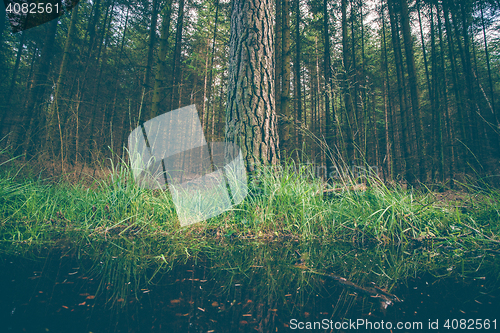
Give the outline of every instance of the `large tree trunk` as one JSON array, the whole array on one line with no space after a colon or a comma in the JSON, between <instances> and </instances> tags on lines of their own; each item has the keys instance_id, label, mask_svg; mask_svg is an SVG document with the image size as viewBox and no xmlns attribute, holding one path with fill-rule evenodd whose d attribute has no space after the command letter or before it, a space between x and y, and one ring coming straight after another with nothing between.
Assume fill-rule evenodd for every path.
<instances>
[{"instance_id":1,"label":"large tree trunk","mask_svg":"<svg viewBox=\"0 0 500 333\"><path fill-rule=\"evenodd\" d=\"M276 124L276 114L274 100L273 33L272 0L234 0L232 4L229 68L229 75L226 112L226 127L225 131L226 141L235 143L240 146L248 170L252 170L257 166L265 164L276 164L279 160L279 142Z\"/></svg>"}]
</instances>

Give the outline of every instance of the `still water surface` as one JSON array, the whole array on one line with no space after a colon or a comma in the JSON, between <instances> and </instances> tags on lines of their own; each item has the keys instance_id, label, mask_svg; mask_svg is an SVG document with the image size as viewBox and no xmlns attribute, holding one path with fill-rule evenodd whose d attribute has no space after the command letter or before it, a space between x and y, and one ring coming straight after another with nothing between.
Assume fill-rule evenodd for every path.
<instances>
[{"instance_id":1,"label":"still water surface","mask_svg":"<svg viewBox=\"0 0 500 333\"><path fill-rule=\"evenodd\" d=\"M340 245L256 244L232 245L223 250L175 264L172 269L160 270L149 283L138 283L131 277L129 293L124 295L112 294L116 286L94 268L104 264L80 258L75 253L55 251L44 257L28 259L4 255L0 261L0 332L229 332L351 332L356 322L358 331L387 331L390 323L393 332L451 332L454 325L460 329L460 319L466 319L468 327L479 328L477 319L482 319L482 327L489 319L491 332L495 332L494 325L500 326L500 253L496 250L464 252L449 247L417 248L366 249ZM361 287L367 289L376 286L393 294L401 301L386 305L377 295L363 294ZM309 267L315 271L335 275L336 279L311 273ZM409 329L396 330L397 322L405 323ZM156 269L151 268L144 274L150 278ZM121 257L117 256L110 262L119 262ZM437 326L437 330L428 329L430 324ZM450 329L444 327L448 318ZM338 284L339 278L348 282ZM298 330L303 327L317 330Z\"/></svg>"}]
</instances>

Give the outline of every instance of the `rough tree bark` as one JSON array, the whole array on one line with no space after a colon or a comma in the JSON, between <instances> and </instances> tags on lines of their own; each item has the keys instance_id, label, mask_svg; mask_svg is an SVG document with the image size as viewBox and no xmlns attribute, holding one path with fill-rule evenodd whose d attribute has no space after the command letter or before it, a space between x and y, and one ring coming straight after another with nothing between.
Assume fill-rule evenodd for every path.
<instances>
[{"instance_id":1,"label":"rough tree bark","mask_svg":"<svg viewBox=\"0 0 500 333\"><path fill-rule=\"evenodd\" d=\"M247 170L251 171L257 166L265 164L276 164L279 160L279 141L276 124L276 113L274 101L273 35L273 0L234 0L232 4L228 89L227 96L225 137L227 142L232 142L240 146L246 164Z\"/></svg>"}]
</instances>

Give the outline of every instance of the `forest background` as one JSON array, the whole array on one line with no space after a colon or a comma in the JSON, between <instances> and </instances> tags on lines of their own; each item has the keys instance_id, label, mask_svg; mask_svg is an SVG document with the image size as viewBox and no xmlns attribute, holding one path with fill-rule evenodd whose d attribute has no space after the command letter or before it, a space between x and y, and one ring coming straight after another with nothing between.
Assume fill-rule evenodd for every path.
<instances>
[{"instance_id":1,"label":"forest background","mask_svg":"<svg viewBox=\"0 0 500 333\"><path fill-rule=\"evenodd\" d=\"M426 182L449 183L465 175L491 176L499 172L500 154L500 0L451 0L433 1L283 0L267 1L247 0L267 7L273 16L274 32L267 34L255 27L256 32L273 44L274 107L281 161L319 164L318 177L339 161L349 166L371 166L385 179L405 180L409 183ZM128 134L139 124L165 112L195 103L208 141L224 141L228 98L231 17L232 3L226 0L96 0L82 1L67 14L40 26L12 34L5 16L0 20L0 128L1 146L13 147L14 154L53 163L61 168L95 166L107 157L115 161L124 154ZM250 140L264 140L254 132Z\"/></svg>"}]
</instances>

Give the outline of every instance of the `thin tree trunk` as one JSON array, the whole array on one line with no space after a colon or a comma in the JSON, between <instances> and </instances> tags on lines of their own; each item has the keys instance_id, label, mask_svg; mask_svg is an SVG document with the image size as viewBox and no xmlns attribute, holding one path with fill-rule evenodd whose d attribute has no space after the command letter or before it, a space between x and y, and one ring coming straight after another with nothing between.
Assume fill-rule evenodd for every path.
<instances>
[{"instance_id":1,"label":"thin tree trunk","mask_svg":"<svg viewBox=\"0 0 500 333\"><path fill-rule=\"evenodd\" d=\"M0 5L0 54L3 54L4 42L3 34L5 29L6 24L5 24L7 20L6 19L6 12L5 7Z\"/></svg>"},{"instance_id":2,"label":"thin tree trunk","mask_svg":"<svg viewBox=\"0 0 500 333\"><path fill-rule=\"evenodd\" d=\"M19 71L20 62L24 45L26 35L24 31L21 33L20 40L18 46L18 50L10 84L8 92L6 96L5 103L0 110L2 110L0 117L0 139L3 138L3 129L6 128L5 123L6 118L9 108L11 98L13 94L16 83L17 76ZM9 119L11 123L14 119ZM1 4L0 7L1 9Z\"/></svg>"},{"instance_id":3,"label":"thin tree trunk","mask_svg":"<svg viewBox=\"0 0 500 333\"><path fill-rule=\"evenodd\" d=\"M385 72L385 76L383 82L384 117L385 123L386 154L385 156L389 179L393 179L395 171L395 166L396 156L395 147L394 128L397 127L392 116L392 106L390 92L390 82L388 66L388 60L386 42L386 40L384 10L385 9L381 8L382 32L382 43L383 41L382 50L382 64L381 69Z\"/></svg>"},{"instance_id":4,"label":"thin tree trunk","mask_svg":"<svg viewBox=\"0 0 500 333\"><path fill-rule=\"evenodd\" d=\"M19 133L19 143L23 142L23 152L27 155L24 157L31 157L40 143L39 136L44 124L43 103L45 96L46 89L51 66L50 66L53 53L58 20L52 20L47 26L47 30L46 37L44 41L44 46L41 53L41 57L37 73L35 76L33 87L30 92L27 105L25 112L23 121L24 127L21 131L26 133Z\"/></svg>"},{"instance_id":5,"label":"thin tree trunk","mask_svg":"<svg viewBox=\"0 0 500 333\"><path fill-rule=\"evenodd\" d=\"M413 161L410 154L408 141L411 140L410 130L408 124L407 108L406 95L404 89L404 80L401 49L399 32L399 28L394 11L394 0L388 0L388 5L391 27L392 37L397 77L400 112L400 117L401 131L399 136L401 148L402 160L401 158L402 166L405 171L405 178L410 185L414 183L414 177L412 169L413 165Z\"/></svg>"},{"instance_id":6,"label":"thin tree trunk","mask_svg":"<svg viewBox=\"0 0 500 333\"><path fill-rule=\"evenodd\" d=\"M434 130L432 131L433 143L429 144L432 149L431 156L435 156L437 150L437 155L439 172L439 176L443 182L445 177L444 172L444 146L442 125L445 114L444 110L442 110L439 98L438 79L438 69L435 36L435 28L433 10L432 4L430 7L430 24L431 46L431 58L432 80L429 84L429 94L431 97L431 110L433 117L432 126ZM434 181L435 177L434 171L436 168L434 159L433 162L433 169L431 177L431 180ZM444 69L440 70L444 73ZM437 125L436 122L436 117L437 119Z\"/></svg>"},{"instance_id":7,"label":"thin tree trunk","mask_svg":"<svg viewBox=\"0 0 500 333\"><path fill-rule=\"evenodd\" d=\"M291 134L292 118L291 120L290 103L291 77L291 50L290 43L291 45L290 30L290 0L283 0L282 25L283 32L282 39L282 57L283 61L282 80L281 110L284 121L282 129L281 142L282 151L290 153L293 149L291 145L292 141Z\"/></svg>"},{"instance_id":8,"label":"thin tree trunk","mask_svg":"<svg viewBox=\"0 0 500 333\"><path fill-rule=\"evenodd\" d=\"M181 49L182 45L182 37L184 18L184 12L185 0L179 0L179 7L178 11L176 29L175 44L174 49L172 71L173 75L172 80L172 97L169 109L173 109L175 106L180 104L181 97L179 92L180 88L179 84L180 80Z\"/></svg>"},{"instance_id":9,"label":"thin tree trunk","mask_svg":"<svg viewBox=\"0 0 500 333\"><path fill-rule=\"evenodd\" d=\"M300 21L301 23L300 14L300 0L295 0L295 26L295 38L296 48L294 65L295 71L295 87L296 101L297 109L296 107L297 121L299 127L306 126L306 123L302 124L302 99L301 76L301 57L300 59L301 50L300 37L301 39L300 28ZM301 131L300 128L297 132L297 141L299 150L302 149L302 138ZM304 118L306 121L306 117L304 114Z\"/></svg>"},{"instance_id":10,"label":"thin tree trunk","mask_svg":"<svg viewBox=\"0 0 500 333\"><path fill-rule=\"evenodd\" d=\"M484 18L483 10L483 6L481 3L480 7L482 28L484 43L485 54L488 73L488 80L490 92L491 107L491 111L494 124L497 126L497 131L493 135L493 142L494 148L499 155L500 153L500 139L498 136L500 129L500 123L499 118L497 114L495 103L495 98L494 89L491 70L491 65L488 46L486 35L485 25Z\"/></svg>"},{"instance_id":11,"label":"thin tree trunk","mask_svg":"<svg viewBox=\"0 0 500 333\"><path fill-rule=\"evenodd\" d=\"M328 0L323 0L323 26L324 48L324 63L325 89L324 93L325 97L325 137L326 143L330 149L330 151L335 151L332 145L333 128L332 123L332 114L330 110L330 99L332 79L331 66L330 41L328 6ZM325 156L325 162L327 173L326 178L330 178L330 172L333 172L332 166L333 166L332 156Z\"/></svg>"},{"instance_id":12,"label":"thin tree trunk","mask_svg":"<svg viewBox=\"0 0 500 333\"><path fill-rule=\"evenodd\" d=\"M436 2L436 15L438 24L438 28L440 49L440 66L441 64L439 79L440 84L438 85L442 87L442 89L444 114L445 118L445 127L447 135L448 142L450 163L449 164L448 175L450 183L450 187L453 188L454 182L454 171L456 160L454 145L455 145L454 133L452 130L452 121L448 104L448 100L447 83L445 63L443 35L442 29L442 25L439 8L438 4Z\"/></svg>"},{"instance_id":13,"label":"thin tree trunk","mask_svg":"<svg viewBox=\"0 0 500 333\"><path fill-rule=\"evenodd\" d=\"M465 143L469 142L466 129L465 128L465 121L463 111L463 102L462 95L459 88L456 60L455 57L453 38L452 34L453 34L449 18L448 8L443 1L443 11L445 23L445 28L448 44L449 57L450 61L452 78L457 108L458 124L460 130L460 134L459 139L461 143L459 151L461 152L457 157L457 161L462 161L461 168L462 166L463 171L469 163L469 155L465 148L463 147Z\"/></svg>"},{"instance_id":14,"label":"thin tree trunk","mask_svg":"<svg viewBox=\"0 0 500 333\"><path fill-rule=\"evenodd\" d=\"M15 86L19 69L22 53L24 46L26 34L24 31L21 34L20 40L18 46L18 50L11 80L11 84L10 84L8 93L6 97L7 98L6 102L7 106L10 102Z\"/></svg>"},{"instance_id":15,"label":"thin tree trunk","mask_svg":"<svg viewBox=\"0 0 500 333\"><path fill-rule=\"evenodd\" d=\"M279 123L279 129L283 128L283 124L285 120L282 117L282 108L281 104L282 86L283 64L282 44L283 42L283 23L282 14L283 8L282 4L283 0L276 0L275 31L275 35L276 35L274 48L275 60L275 99L276 113L280 116ZM280 139L283 141L283 138Z\"/></svg>"},{"instance_id":16,"label":"thin tree trunk","mask_svg":"<svg viewBox=\"0 0 500 333\"><path fill-rule=\"evenodd\" d=\"M205 113L206 114L205 119L206 117L205 124L205 132L208 133L208 126L209 112L211 109L213 113L215 109L212 103L212 94L213 74L214 62L217 33L218 24L219 8L219 0L216 0L216 5L215 3L216 9L214 27L213 37L212 42L212 47L210 63L210 68L209 73L208 84L207 99L208 105L207 109Z\"/></svg>"},{"instance_id":17,"label":"thin tree trunk","mask_svg":"<svg viewBox=\"0 0 500 333\"><path fill-rule=\"evenodd\" d=\"M471 165L473 165L475 170L477 170L482 167L480 163L483 159L483 153L482 144L479 143L479 132L480 132L477 121L475 103L475 94L473 84L473 79L471 63L469 34L468 33L468 14L465 9L463 1L460 1L459 4L452 3L451 12L453 20L453 25L456 35L456 39L465 75L465 81L464 90L465 94L466 116L467 120L465 125L469 140L467 144L474 155L470 160ZM457 7L459 7L461 15L463 46L460 38L458 13L457 12Z\"/></svg>"},{"instance_id":18,"label":"thin tree trunk","mask_svg":"<svg viewBox=\"0 0 500 333\"><path fill-rule=\"evenodd\" d=\"M202 103L201 116L200 114L202 128L205 128L206 126L205 120L207 111L206 109L207 103L207 98L209 67L209 50L210 46L208 42L207 45L205 53L205 66L204 75L203 90ZM193 99L192 97L191 104L193 104ZM195 78L195 84L197 81L195 76ZM192 96L194 92L195 91L193 87L193 91ZM195 88L196 84L194 86Z\"/></svg>"},{"instance_id":19,"label":"thin tree trunk","mask_svg":"<svg viewBox=\"0 0 500 333\"><path fill-rule=\"evenodd\" d=\"M101 35L99 39L99 45L96 57L96 67L99 67L99 73L96 79L95 89L92 95L90 129L88 144L88 160L92 162L92 153L99 153L93 151L97 145L96 138L100 136L95 134L96 128L96 120L97 114L100 109L101 105L98 101L101 92L102 74L104 64L106 64L106 48L108 44L108 40L106 38L106 43L103 43L106 35L107 38L106 22L109 14L110 23L113 15L114 3L111 7L111 12L109 11L110 7L108 3L103 24ZM126 35L129 12L129 7L127 7L127 17L122 39L122 45L120 53L124 52L123 51L124 40ZM104 128L101 126L101 136L104 137ZM102 50L102 45L104 44L104 50ZM96 169L94 167L94 174ZM102 55L102 61L101 58L101 53Z\"/></svg>"},{"instance_id":20,"label":"thin tree trunk","mask_svg":"<svg viewBox=\"0 0 500 333\"><path fill-rule=\"evenodd\" d=\"M404 44L408 74L408 79L412 109L413 122L415 127L417 156L418 160L419 172L418 176L420 181L425 181L426 179L424 152L425 144L423 140L422 131L423 127L418 94L418 88L413 46L413 40L411 34L409 18L408 5L407 0L400 0L401 8L401 22L404 40Z\"/></svg>"},{"instance_id":21,"label":"thin tree trunk","mask_svg":"<svg viewBox=\"0 0 500 333\"><path fill-rule=\"evenodd\" d=\"M353 4L353 0L350 0L350 15L349 15L351 35L351 61L349 70L347 83L353 86L353 90L350 98L352 102L352 115L350 123L350 130L352 134L353 150L352 161L350 162L356 163L358 148L359 150L362 141L361 136L362 130L360 130L360 124L359 99L359 91L358 70L356 54L355 32L354 23L356 14L354 5Z\"/></svg>"},{"instance_id":22,"label":"thin tree trunk","mask_svg":"<svg viewBox=\"0 0 500 333\"><path fill-rule=\"evenodd\" d=\"M47 133L46 145L54 148L54 153L57 148L57 144L55 138L56 129L58 131L59 139L59 152L62 166L64 163L64 146L63 133L65 122L61 124L61 118L66 119L66 116L61 117L60 106L62 87L65 80L71 56L71 48L73 47L74 40L73 40L75 32L79 6L77 4L72 10L70 25L65 43L61 64L59 70L59 74L57 79L54 93L54 97L51 110L49 112L48 119L49 117ZM63 112L67 115L67 109Z\"/></svg>"},{"instance_id":23,"label":"thin tree trunk","mask_svg":"<svg viewBox=\"0 0 500 333\"><path fill-rule=\"evenodd\" d=\"M345 134L344 138L346 138L347 142L345 142L346 152L345 150L346 156L345 157L347 161L354 159L355 153L355 144L352 132L353 130L353 103L351 93L349 88L350 82L350 74L352 70L351 59L350 54L352 54L349 49L348 42L347 19L347 0L342 0L341 4L342 22L342 51L344 66L343 90L345 110Z\"/></svg>"},{"instance_id":24,"label":"thin tree trunk","mask_svg":"<svg viewBox=\"0 0 500 333\"><path fill-rule=\"evenodd\" d=\"M149 116L149 120L159 115L160 105L161 99L161 92L165 92L165 84L167 79L166 68L166 60L168 45L169 30L170 26L171 12L171 8L172 0L168 0L165 4L161 14L162 20L160 34L157 71L155 78L152 103Z\"/></svg>"},{"instance_id":25,"label":"thin tree trunk","mask_svg":"<svg viewBox=\"0 0 500 333\"><path fill-rule=\"evenodd\" d=\"M148 90L150 89L150 81L153 63L153 55L156 42L157 18L158 20L158 0L152 0L152 11L151 24L149 34L148 49L148 53L145 71L144 79L143 83L144 87Z\"/></svg>"},{"instance_id":26,"label":"thin tree trunk","mask_svg":"<svg viewBox=\"0 0 500 333\"><path fill-rule=\"evenodd\" d=\"M362 94L363 124L364 142L363 151L363 155L368 159L367 143L368 137L368 128L367 124L368 120L368 102L367 97L368 83L366 80L366 75L365 66L366 62L365 53L365 44L364 39L365 35L364 30L364 24L363 3L361 0L359 3L360 12L361 32L361 56L362 60L361 77L360 81L362 89ZM373 132L375 141L374 143L377 148L375 151L375 164L378 165L378 157L379 153L378 148L378 140L376 124L376 117L375 108L373 108L370 114L370 122L373 116L374 122ZM373 99L374 94L372 91L372 100ZM375 102L371 106L375 107Z\"/></svg>"}]
</instances>

